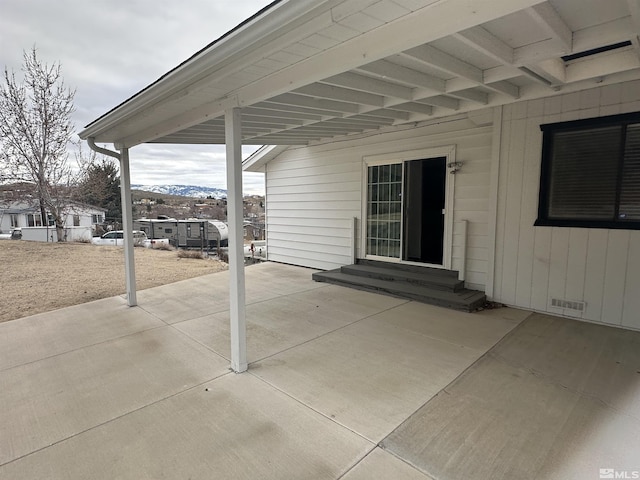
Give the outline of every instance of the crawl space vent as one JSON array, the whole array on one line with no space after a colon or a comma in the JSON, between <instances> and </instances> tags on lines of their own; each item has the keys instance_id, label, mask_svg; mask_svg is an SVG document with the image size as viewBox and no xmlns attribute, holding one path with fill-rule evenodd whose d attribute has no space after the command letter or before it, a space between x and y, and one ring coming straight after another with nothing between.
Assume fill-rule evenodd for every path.
<instances>
[{"instance_id":1,"label":"crawl space vent","mask_svg":"<svg viewBox=\"0 0 640 480\"><path fill-rule=\"evenodd\" d=\"M553 298L551 300L551 306L556 308L560 308L573 310L581 312L585 311L586 303L582 301L573 301L561 299Z\"/></svg>"}]
</instances>

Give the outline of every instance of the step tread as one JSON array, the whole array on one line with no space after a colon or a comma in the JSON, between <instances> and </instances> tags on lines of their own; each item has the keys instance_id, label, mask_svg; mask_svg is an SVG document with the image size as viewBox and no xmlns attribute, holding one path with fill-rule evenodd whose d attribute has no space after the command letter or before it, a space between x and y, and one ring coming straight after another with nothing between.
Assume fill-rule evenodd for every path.
<instances>
[{"instance_id":1,"label":"step tread","mask_svg":"<svg viewBox=\"0 0 640 480\"><path fill-rule=\"evenodd\" d=\"M478 308L484 303L486 297L483 292L465 289L458 292L453 292L433 289L428 287L406 283L398 285L398 282L375 279L347 274L338 270L313 273L313 279L317 281L325 281L329 283L366 290L389 294L398 297L421 301L447 307L471 310Z\"/></svg>"},{"instance_id":2,"label":"step tread","mask_svg":"<svg viewBox=\"0 0 640 480\"><path fill-rule=\"evenodd\" d=\"M404 272L411 272L422 273L427 272L450 277L458 278L458 272L453 270L449 270L441 268L430 267L425 265L420 265L404 263L387 262L367 259L358 259L355 265L364 265L401 271Z\"/></svg>"},{"instance_id":3,"label":"step tread","mask_svg":"<svg viewBox=\"0 0 640 480\"><path fill-rule=\"evenodd\" d=\"M421 272L407 271L386 268L381 266L361 265L356 264L342 267L342 272L347 274L365 276L375 276L382 280L401 281L418 284L429 285L434 285L444 289L458 290L463 288L464 282L455 277L430 270Z\"/></svg>"}]
</instances>

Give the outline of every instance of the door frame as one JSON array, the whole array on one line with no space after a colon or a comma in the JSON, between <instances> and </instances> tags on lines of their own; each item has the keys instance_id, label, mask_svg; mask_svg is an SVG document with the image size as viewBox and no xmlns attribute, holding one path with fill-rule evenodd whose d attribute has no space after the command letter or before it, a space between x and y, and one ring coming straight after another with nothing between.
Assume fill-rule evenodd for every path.
<instances>
[{"instance_id":1,"label":"door frame","mask_svg":"<svg viewBox=\"0 0 640 480\"><path fill-rule=\"evenodd\" d=\"M456 163L456 145L447 145L436 147L364 156L362 162L362 193L361 197L360 248L359 258L366 258L395 263L411 264L421 266L451 270L452 263L454 211L454 199L455 175L451 174L456 168L449 165ZM367 231L367 221L368 167L394 163L403 163L408 161L435 158L444 157L446 166L445 189L445 213L443 239L443 265L404 261L402 257L398 259L368 255L366 253ZM404 223L404 201L403 203L402 219Z\"/></svg>"}]
</instances>

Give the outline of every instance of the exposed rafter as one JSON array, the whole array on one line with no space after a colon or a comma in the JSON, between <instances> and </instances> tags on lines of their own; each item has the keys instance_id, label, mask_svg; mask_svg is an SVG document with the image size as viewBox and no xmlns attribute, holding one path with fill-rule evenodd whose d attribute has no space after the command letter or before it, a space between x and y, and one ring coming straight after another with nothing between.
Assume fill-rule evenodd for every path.
<instances>
[{"instance_id":1,"label":"exposed rafter","mask_svg":"<svg viewBox=\"0 0 640 480\"><path fill-rule=\"evenodd\" d=\"M383 79L392 79L395 81L400 82L412 87L419 87L423 89L429 89L438 94L445 93L445 81L441 79L395 64L387 60L382 60L359 67L359 70L374 74Z\"/></svg>"},{"instance_id":2,"label":"exposed rafter","mask_svg":"<svg viewBox=\"0 0 640 480\"><path fill-rule=\"evenodd\" d=\"M565 50L565 53L571 53L573 45L573 36L572 31L565 22L559 15L550 3L541 3L526 10L530 16L548 32L554 40L558 41Z\"/></svg>"},{"instance_id":3,"label":"exposed rafter","mask_svg":"<svg viewBox=\"0 0 640 480\"><path fill-rule=\"evenodd\" d=\"M232 108L242 107L243 142L301 144L320 139L390 127L507 104L521 98L541 98L554 89L582 89L623 76L631 79L640 68L640 0L590 0L595 13L580 11L588 7L579 0L495 0L484 2L459 0L302 0L285 4L300 11L300 17L273 12L272 21L259 22L237 38L253 38L251 45L232 38L224 45L214 46L171 72L167 77L92 124L85 134L96 133L98 142L114 138L128 147L145 141L212 143L224 140L224 113ZM632 42L604 53L596 49L623 42ZM293 22L285 27L278 20L287 17Z\"/></svg>"}]
</instances>

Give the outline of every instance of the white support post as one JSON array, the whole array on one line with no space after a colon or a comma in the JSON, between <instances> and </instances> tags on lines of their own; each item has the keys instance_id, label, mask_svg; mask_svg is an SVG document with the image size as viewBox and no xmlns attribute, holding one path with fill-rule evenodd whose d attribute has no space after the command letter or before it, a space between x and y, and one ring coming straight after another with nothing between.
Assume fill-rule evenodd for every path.
<instances>
[{"instance_id":1,"label":"white support post","mask_svg":"<svg viewBox=\"0 0 640 480\"><path fill-rule=\"evenodd\" d=\"M129 161L129 152L127 147L120 149L120 177L121 197L123 221L125 266L127 301L128 305L132 307L137 305L136 281L135 272L134 250L133 237L132 204Z\"/></svg>"},{"instance_id":2,"label":"white support post","mask_svg":"<svg viewBox=\"0 0 640 480\"><path fill-rule=\"evenodd\" d=\"M229 242L230 302L231 363L231 369L238 374L247 370L246 337L245 296L243 221L242 174L241 108L233 108L225 112L225 128L227 179L227 215L229 230Z\"/></svg>"}]
</instances>

